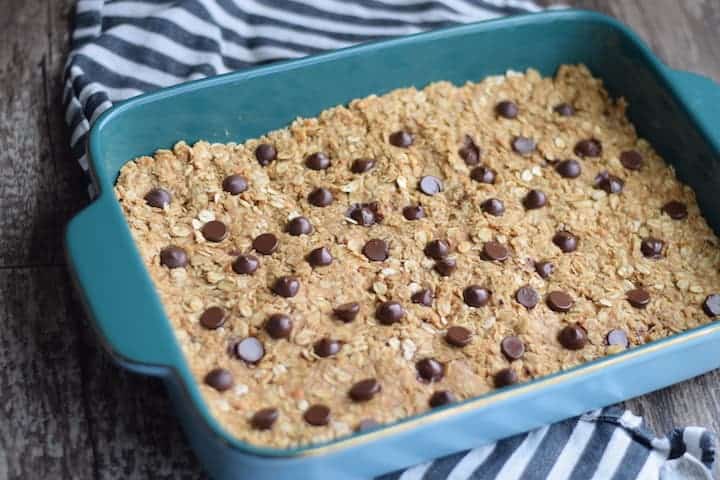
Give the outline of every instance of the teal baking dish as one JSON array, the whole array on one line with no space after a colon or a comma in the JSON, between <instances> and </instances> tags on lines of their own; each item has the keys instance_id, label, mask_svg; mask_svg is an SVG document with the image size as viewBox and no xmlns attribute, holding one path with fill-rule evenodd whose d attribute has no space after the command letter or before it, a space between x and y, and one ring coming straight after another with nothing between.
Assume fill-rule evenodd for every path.
<instances>
[{"instance_id":1,"label":"teal baking dish","mask_svg":"<svg viewBox=\"0 0 720 480\"><path fill-rule=\"evenodd\" d=\"M230 436L209 412L190 373L112 190L121 165L133 158L173 144L177 139L239 142L286 125L297 116L313 116L328 107L360 97L412 85L419 87L440 79L459 83L530 66L549 76L563 63L584 63L601 78L612 95L626 97L630 103L629 115L639 130L676 169L681 179L695 189L702 211L714 230L720 233L720 198L716 193L720 180L720 85L692 73L675 71L662 64L632 31L611 18L590 12L569 10L548 12L472 24L366 45L185 84L138 97L113 107L96 122L89 139L90 166L100 195L69 223L65 241L71 271L101 341L117 362L130 370L163 378L190 441L211 476L223 479L366 478L478 445L647 392L720 367L720 324L713 323L565 371L331 442L288 449L263 448L247 444ZM522 478L534 478L534 472L525 472Z\"/></svg>"}]
</instances>

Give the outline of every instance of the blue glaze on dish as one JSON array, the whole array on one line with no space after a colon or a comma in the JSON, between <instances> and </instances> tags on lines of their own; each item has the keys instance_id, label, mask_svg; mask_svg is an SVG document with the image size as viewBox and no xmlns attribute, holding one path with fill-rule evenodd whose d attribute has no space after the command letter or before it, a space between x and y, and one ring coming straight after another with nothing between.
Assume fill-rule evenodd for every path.
<instances>
[{"instance_id":1,"label":"blue glaze on dish","mask_svg":"<svg viewBox=\"0 0 720 480\"><path fill-rule=\"evenodd\" d=\"M324 109L353 99L412 85L420 88L433 81L448 80L458 84L515 69L537 68L544 75L553 75L559 64L584 63L603 80L611 94L629 99L629 115L640 133L675 167L681 179L695 189L703 213L716 232L720 231L720 203L715 192L720 182L720 87L702 76L672 70L660 63L635 34L613 19L594 13L571 10L534 14L462 26L362 46L184 84L132 99L106 112L92 128L89 145L91 169L101 195L70 222L66 235L66 249L74 278L101 341L119 364L134 371L163 378L191 443L211 476L221 479L366 478L488 442L666 386L720 366L720 325L714 323L556 374L402 420L380 429L317 445L285 449L257 447L234 438L212 417L190 372L112 190L120 168L130 159L172 146L176 141L240 142L286 125L298 116L314 116Z\"/></svg>"}]
</instances>

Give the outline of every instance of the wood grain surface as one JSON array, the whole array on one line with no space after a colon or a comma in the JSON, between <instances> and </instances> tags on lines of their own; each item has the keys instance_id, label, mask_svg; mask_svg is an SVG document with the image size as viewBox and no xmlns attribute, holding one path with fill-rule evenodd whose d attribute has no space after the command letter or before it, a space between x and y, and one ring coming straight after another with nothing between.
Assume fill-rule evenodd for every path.
<instances>
[{"instance_id":1,"label":"wood grain surface","mask_svg":"<svg viewBox=\"0 0 720 480\"><path fill-rule=\"evenodd\" d=\"M0 229L0 393L0 479L68 478L123 479L203 478L200 466L188 447L159 382L130 374L114 366L99 348L68 282L61 245L62 231L69 217L87 202L82 174L69 158L61 101L63 65L68 49L73 4L72 0L0 0ZM662 59L674 67L702 73L720 81L720 0L583 0L558 2L543 0L544 4L563 3L613 14L636 30ZM627 402L628 407L645 417L651 427L661 433L676 425L704 425L720 432L720 373L712 372L701 377Z\"/></svg>"}]
</instances>

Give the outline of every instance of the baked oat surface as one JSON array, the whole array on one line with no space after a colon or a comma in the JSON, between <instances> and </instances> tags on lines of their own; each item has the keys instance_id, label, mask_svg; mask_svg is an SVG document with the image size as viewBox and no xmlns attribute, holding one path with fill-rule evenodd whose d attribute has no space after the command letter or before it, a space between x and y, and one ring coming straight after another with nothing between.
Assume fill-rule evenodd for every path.
<instances>
[{"instance_id":1,"label":"baked oat surface","mask_svg":"<svg viewBox=\"0 0 720 480\"><path fill-rule=\"evenodd\" d=\"M499 386L538 377L711 321L720 311L720 252L717 239L701 216L691 188L686 187L625 118L625 101L613 101L584 66L563 66L555 78L542 78L534 69L456 87L446 81L361 99L241 144L179 144L126 164L115 187L133 234L193 372L214 415L237 437L255 444L283 447L326 440L350 433L360 425L389 422L455 400L476 396ZM360 310L353 318L353 307L334 313L338 306L355 302ZM420 204L425 217L409 221L417 211Z\"/></svg>"}]
</instances>

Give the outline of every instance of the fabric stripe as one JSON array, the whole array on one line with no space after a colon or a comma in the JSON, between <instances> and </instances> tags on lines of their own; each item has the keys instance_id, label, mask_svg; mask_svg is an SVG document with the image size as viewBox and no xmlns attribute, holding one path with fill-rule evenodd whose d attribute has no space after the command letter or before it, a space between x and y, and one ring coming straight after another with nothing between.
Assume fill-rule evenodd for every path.
<instances>
[{"instance_id":1,"label":"fabric stripe","mask_svg":"<svg viewBox=\"0 0 720 480\"><path fill-rule=\"evenodd\" d=\"M426 471L422 480L446 479L450 473L469 452L461 452L459 453L447 456L433 462L429 468Z\"/></svg>"},{"instance_id":2,"label":"fabric stripe","mask_svg":"<svg viewBox=\"0 0 720 480\"><path fill-rule=\"evenodd\" d=\"M605 447L610 441L616 429L614 424L602 422L596 424L595 431L580 455L570 477L573 478L579 478L590 479L600 462L602 458Z\"/></svg>"},{"instance_id":3,"label":"fabric stripe","mask_svg":"<svg viewBox=\"0 0 720 480\"><path fill-rule=\"evenodd\" d=\"M649 446L642 442L635 441L631 441L627 447L624 455L620 461L621 468L618 468L611 480L628 480L635 479L646 463L649 456L652 451ZM633 435L632 440L637 439ZM619 451L617 456L621 456Z\"/></svg>"},{"instance_id":4,"label":"fabric stripe","mask_svg":"<svg viewBox=\"0 0 720 480\"><path fill-rule=\"evenodd\" d=\"M633 415L627 410L619 420L623 428L615 428L609 441L605 444L601 458L596 467L592 480L606 480L612 478L617 471L632 441L631 435L625 428L632 429L639 427L641 424L641 418ZM625 464L623 467L630 466Z\"/></svg>"},{"instance_id":5,"label":"fabric stripe","mask_svg":"<svg viewBox=\"0 0 720 480\"><path fill-rule=\"evenodd\" d=\"M549 430L549 426L544 426L529 433L521 445L519 446L508 460L500 472L495 476L499 480L521 480L525 468L533 457L542 441Z\"/></svg>"},{"instance_id":6,"label":"fabric stripe","mask_svg":"<svg viewBox=\"0 0 720 480\"><path fill-rule=\"evenodd\" d=\"M540 480L545 479L548 475L560 453L576 427L578 423L578 418L573 418L552 425L535 453L530 460L522 475L523 480Z\"/></svg>"},{"instance_id":7,"label":"fabric stripe","mask_svg":"<svg viewBox=\"0 0 720 480\"><path fill-rule=\"evenodd\" d=\"M594 421L589 421L581 419L568 439L566 444L555 462L555 464L547 476L547 480L564 480L568 478L576 465L582 453L595 431L596 426Z\"/></svg>"},{"instance_id":8,"label":"fabric stripe","mask_svg":"<svg viewBox=\"0 0 720 480\"><path fill-rule=\"evenodd\" d=\"M517 435L499 441L495 448L487 458L473 473L469 478L478 479L495 478L495 477L515 451L523 442L527 435Z\"/></svg>"},{"instance_id":9,"label":"fabric stripe","mask_svg":"<svg viewBox=\"0 0 720 480\"><path fill-rule=\"evenodd\" d=\"M447 480L467 480L473 472L482 464L493 451L495 447L495 444L488 444L469 451L448 475Z\"/></svg>"}]
</instances>

